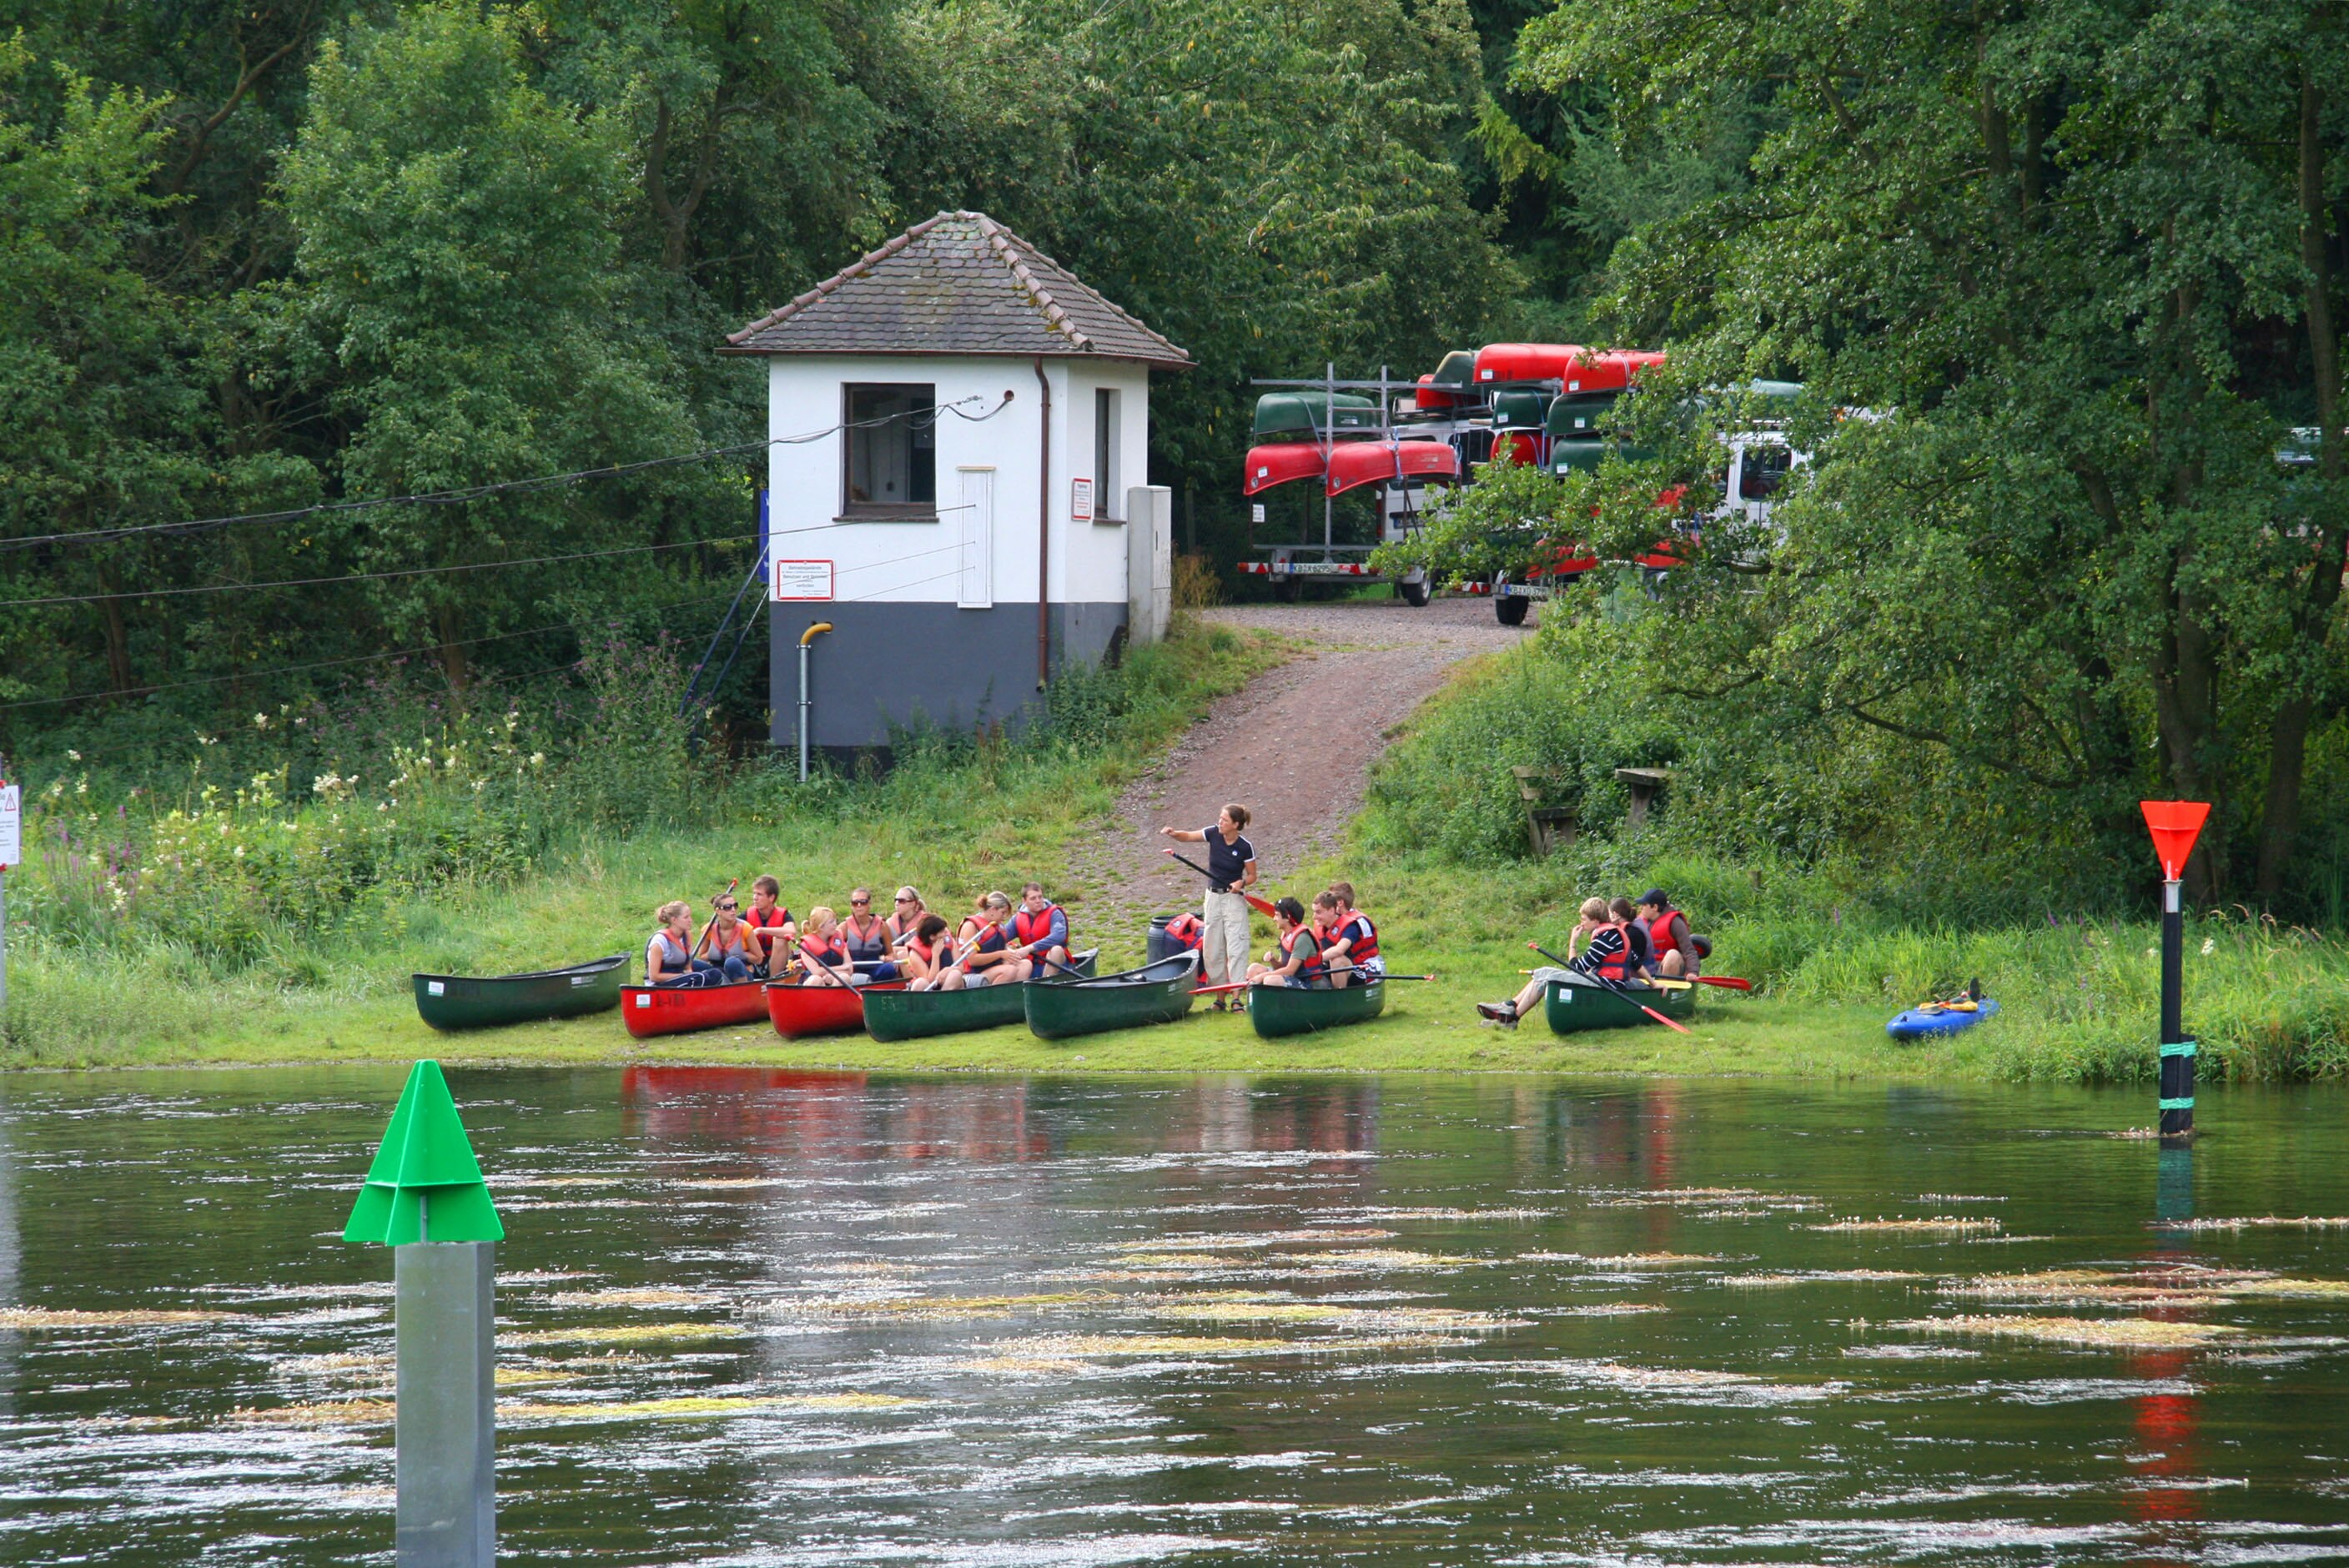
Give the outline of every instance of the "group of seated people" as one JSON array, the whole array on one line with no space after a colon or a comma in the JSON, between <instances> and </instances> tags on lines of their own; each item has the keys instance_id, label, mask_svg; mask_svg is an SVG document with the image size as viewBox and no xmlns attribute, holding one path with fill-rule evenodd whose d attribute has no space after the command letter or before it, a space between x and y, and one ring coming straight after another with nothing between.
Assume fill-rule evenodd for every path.
<instances>
[{"instance_id":1,"label":"group of seated people","mask_svg":"<svg viewBox=\"0 0 2349 1568\"><path fill-rule=\"evenodd\" d=\"M1278 944L1247 967L1246 980L1252 985L1334 988L1381 979L1387 974L1373 921L1354 904L1354 888L1342 881L1315 896L1310 912L1295 897L1283 897L1274 903ZM1214 1006L1225 1007L1225 999L1219 995Z\"/></svg>"},{"instance_id":2,"label":"group of seated people","mask_svg":"<svg viewBox=\"0 0 2349 1568\"><path fill-rule=\"evenodd\" d=\"M1711 944L1692 933L1685 915L1675 908L1661 889L1651 889L1638 900L1589 898L1579 906L1579 920L1566 942L1568 966L1535 968L1526 985L1512 1001L1477 1004L1479 1016L1508 1028L1539 1003L1552 980L1565 978L1637 986L1654 979L1691 979L1698 975Z\"/></svg>"},{"instance_id":3,"label":"group of seated people","mask_svg":"<svg viewBox=\"0 0 2349 1568\"><path fill-rule=\"evenodd\" d=\"M646 984L661 987L766 982L848 986L900 980L913 990L959 989L969 985L1013 984L1070 963L1068 918L1036 882L1027 884L1018 907L1000 891L979 895L971 913L956 922L929 911L916 888L899 887L891 914L876 917L869 887L852 890L846 919L826 904L812 907L803 925L781 903L779 881L764 874L754 880L748 911L730 892L718 897L709 922L695 938L693 909L682 899L661 905L646 952Z\"/></svg>"}]
</instances>

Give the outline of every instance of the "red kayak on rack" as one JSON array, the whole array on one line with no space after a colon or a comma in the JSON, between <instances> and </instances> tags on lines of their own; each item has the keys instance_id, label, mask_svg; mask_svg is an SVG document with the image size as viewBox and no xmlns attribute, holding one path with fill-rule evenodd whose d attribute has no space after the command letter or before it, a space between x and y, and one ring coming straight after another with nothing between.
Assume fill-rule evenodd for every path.
<instances>
[{"instance_id":1,"label":"red kayak on rack","mask_svg":"<svg viewBox=\"0 0 2349 1568\"><path fill-rule=\"evenodd\" d=\"M1299 480L1324 476L1330 458L1330 448L1314 442L1261 444L1249 449L1245 465L1244 495L1252 496L1274 487Z\"/></svg>"},{"instance_id":2,"label":"red kayak on rack","mask_svg":"<svg viewBox=\"0 0 2349 1568\"><path fill-rule=\"evenodd\" d=\"M1609 350L1592 354L1586 361L1577 363L1565 371L1562 391L1568 397L1602 392L1619 392L1630 387L1642 371L1665 362L1667 355L1661 351Z\"/></svg>"},{"instance_id":3,"label":"red kayak on rack","mask_svg":"<svg viewBox=\"0 0 2349 1568\"><path fill-rule=\"evenodd\" d=\"M1478 390L1499 385L1559 381L1578 360L1594 352L1580 346L1566 344L1501 343L1485 346L1475 354L1474 382Z\"/></svg>"},{"instance_id":4,"label":"red kayak on rack","mask_svg":"<svg viewBox=\"0 0 2349 1568\"><path fill-rule=\"evenodd\" d=\"M752 981L707 987L622 986L621 1005L625 1024L631 1036L639 1038L756 1022L766 1010L763 982Z\"/></svg>"},{"instance_id":5,"label":"red kayak on rack","mask_svg":"<svg viewBox=\"0 0 2349 1568\"><path fill-rule=\"evenodd\" d=\"M1460 476L1459 453L1448 443L1425 439L1353 443L1339 447L1329 454L1324 490L1331 498L1364 485L1410 479L1457 480Z\"/></svg>"},{"instance_id":6,"label":"red kayak on rack","mask_svg":"<svg viewBox=\"0 0 2349 1568\"><path fill-rule=\"evenodd\" d=\"M885 983L874 986L862 987L824 985L771 984L765 986L765 1008L776 1031L786 1038L860 1031L864 1026L864 994L866 989L903 990L903 983Z\"/></svg>"}]
</instances>

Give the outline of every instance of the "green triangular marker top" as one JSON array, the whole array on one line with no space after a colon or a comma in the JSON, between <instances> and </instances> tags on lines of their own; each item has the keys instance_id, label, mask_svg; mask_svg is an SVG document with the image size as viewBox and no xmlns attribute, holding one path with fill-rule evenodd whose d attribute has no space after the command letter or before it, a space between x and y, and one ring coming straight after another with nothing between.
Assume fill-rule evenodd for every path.
<instances>
[{"instance_id":1,"label":"green triangular marker top","mask_svg":"<svg viewBox=\"0 0 2349 1568\"><path fill-rule=\"evenodd\" d=\"M415 1064L346 1226L344 1240L397 1246L419 1242L502 1241L504 1232L439 1063L427 1059Z\"/></svg>"}]
</instances>

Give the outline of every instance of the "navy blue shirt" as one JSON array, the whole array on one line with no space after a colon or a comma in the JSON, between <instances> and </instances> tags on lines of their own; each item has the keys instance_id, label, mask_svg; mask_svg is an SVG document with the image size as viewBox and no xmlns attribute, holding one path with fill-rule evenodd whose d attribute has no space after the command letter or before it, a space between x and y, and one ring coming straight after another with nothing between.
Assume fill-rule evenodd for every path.
<instances>
[{"instance_id":1,"label":"navy blue shirt","mask_svg":"<svg viewBox=\"0 0 2349 1568\"><path fill-rule=\"evenodd\" d=\"M1213 891L1228 892L1240 880L1246 866L1257 859L1252 845L1243 834L1226 845L1219 827L1210 825L1205 831L1210 887Z\"/></svg>"}]
</instances>

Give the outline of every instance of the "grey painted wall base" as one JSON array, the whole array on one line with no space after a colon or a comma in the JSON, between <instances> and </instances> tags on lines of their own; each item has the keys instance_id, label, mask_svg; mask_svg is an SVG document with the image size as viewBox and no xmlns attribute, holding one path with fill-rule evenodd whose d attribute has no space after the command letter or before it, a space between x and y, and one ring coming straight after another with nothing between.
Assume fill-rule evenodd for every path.
<instances>
[{"instance_id":1,"label":"grey painted wall base","mask_svg":"<svg viewBox=\"0 0 2349 1568\"><path fill-rule=\"evenodd\" d=\"M797 747L798 641L811 623L831 621L833 630L814 641L810 656L811 746L837 759L889 747L895 731L927 726L959 731L998 723L1013 731L1024 727L1037 696L1037 605L1032 602L970 611L938 603L788 603L770 605L771 739L779 747ZM1097 665L1127 620L1123 603L1053 603L1049 612L1052 668L1072 661Z\"/></svg>"},{"instance_id":2,"label":"grey painted wall base","mask_svg":"<svg viewBox=\"0 0 2349 1568\"><path fill-rule=\"evenodd\" d=\"M396 1320L397 1568L492 1568L495 1558L493 1243L422 1243L395 1247Z\"/></svg>"}]
</instances>

